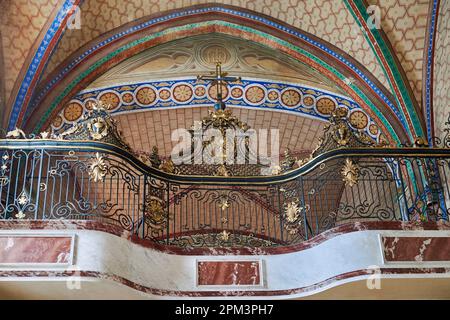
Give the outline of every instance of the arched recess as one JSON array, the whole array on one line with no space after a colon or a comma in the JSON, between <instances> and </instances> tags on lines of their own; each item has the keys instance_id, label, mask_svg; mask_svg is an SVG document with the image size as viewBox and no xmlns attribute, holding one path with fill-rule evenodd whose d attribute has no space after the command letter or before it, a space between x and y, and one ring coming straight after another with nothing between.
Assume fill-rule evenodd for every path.
<instances>
[{"instance_id":1,"label":"arched recess","mask_svg":"<svg viewBox=\"0 0 450 320\"><path fill-rule=\"evenodd\" d=\"M85 89L76 94L52 121L51 129L54 133L66 130L85 113L89 110L92 102L99 99L110 106L110 112L114 115L146 111L165 110L175 114L179 108L212 107L215 95L215 87L206 82L197 81L197 75L214 71L218 60L222 61L222 68L231 75L243 77L241 83L232 83L224 89L223 98L229 107L263 110L294 115L326 122L337 105L348 109L350 123L355 129L362 130L375 139L380 139L377 123L368 117L363 110L338 87L326 77L308 65L295 60L275 49L228 35L210 33L176 40L150 48L129 58L101 75ZM279 114L273 114L273 118L279 118ZM295 128L303 132L305 128ZM180 119L193 117L188 115Z\"/></svg>"},{"instance_id":2,"label":"arched recess","mask_svg":"<svg viewBox=\"0 0 450 320\"><path fill-rule=\"evenodd\" d=\"M308 64L321 72L338 85L374 119L378 122L387 139L392 143L396 143L410 141L412 137L407 134L404 114L396 108L394 99L382 85L361 65L351 57L335 47L309 34L266 16L256 14L250 11L227 6L206 6L202 5L181 10L177 10L137 20L103 35L79 49L43 81L37 92L40 92L28 113L25 129L39 131L48 126L51 119L76 93L83 89L100 75L124 60L151 47L174 40L207 33L221 33L260 43L277 49L293 58Z\"/></svg>"}]
</instances>

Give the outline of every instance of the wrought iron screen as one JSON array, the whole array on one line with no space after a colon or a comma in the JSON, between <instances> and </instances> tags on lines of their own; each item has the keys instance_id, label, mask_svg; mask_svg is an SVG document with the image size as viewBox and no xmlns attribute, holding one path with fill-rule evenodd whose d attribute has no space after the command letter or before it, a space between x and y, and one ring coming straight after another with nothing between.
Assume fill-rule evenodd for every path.
<instances>
[{"instance_id":1,"label":"wrought iron screen","mask_svg":"<svg viewBox=\"0 0 450 320\"><path fill-rule=\"evenodd\" d=\"M127 151L109 144L97 142L38 140L0 140L0 219L21 219L48 220L52 219L93 220L115 224L142 238L165 244L187 247L222 246L278 246L299 243L338 225L356 221L447 220L450 206L450 150L426 148L375 149L371 148L341 149L324 153L297 169L278 176L238 177L207 177L183 176L166 173L147 166Z\"/></svg>"}]
</instances>

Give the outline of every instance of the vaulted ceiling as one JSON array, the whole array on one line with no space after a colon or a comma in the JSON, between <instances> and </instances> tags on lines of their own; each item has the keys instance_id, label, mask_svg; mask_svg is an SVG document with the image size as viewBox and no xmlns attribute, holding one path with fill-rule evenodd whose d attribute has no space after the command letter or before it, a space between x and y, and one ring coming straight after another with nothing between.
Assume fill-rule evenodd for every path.
<instances>
[{"instance_id":1,"label":"vaulted ceiling","mask_svg":"<svg viewBox=\"0 0 450 320\"><path fill-rule=\"evenodd\" d=\"M235 0L212 3L208 1L76 0L2 0L0 4L0 99L4 128L18 127L37 132L49 128L56 130L71 123L79 110L86 111L88 99L119 99L116 111L118 118L130 120L131 112L154 113L145 117L153 119L166 108L198 108L207 104L213 94L205 85L205 96L199 95L202 86L193 82L196 74L211 71L211 57L228 58L227 72L243 76L243 85L235 88L240 97L228 95L229 102L237 108L265 109L256 112L273 114L283 112L313 121L317 126L311 129L315 132L326 120L328 109L344 104L353 114L353 126L369 131L375 139L381 134L393 144L441 133L448 109L449 52L448 23L450 17L448 1L430 0L391 1L387 0L349 0L247 1ZM368 5L375 5L381 12L381 29L370 28L371 12ZM191 93L190 101L176 98ZM142 97L151 95L151 89L154 93L154 102Z\"/></svg>"}]
</instances>

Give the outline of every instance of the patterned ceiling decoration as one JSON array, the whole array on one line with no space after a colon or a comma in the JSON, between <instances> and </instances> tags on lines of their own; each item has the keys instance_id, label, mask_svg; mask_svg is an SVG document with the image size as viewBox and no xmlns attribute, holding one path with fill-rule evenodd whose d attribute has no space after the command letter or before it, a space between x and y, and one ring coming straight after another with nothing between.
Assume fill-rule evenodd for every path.
<instances>
[{"instance_id":1,"label":"patterned ceiling decoration","mask_svg":"<svg viewBox=\"0 0 450 320\"><path fill-rule=\"evenodd\" d=\"M58 0L51 0L36 2L31 2L28 0L2 0L0 3L0 12L1 38L3 49L4 64L7 68L7 72L4 73L5 77L4 81L5 85L6 100L8 99L15 82L32 46L53 10L58 4ZM20 42L15 40L20 39Z\"/></svg>"},{"instance_id":2,"label":"patterned ceiling decoration","mask_svg":"<svg viewBox=\"0 0 450 320\"><path fill-rule=\"evenodd\" d=\"M286 44L291 51L303 52L303 56L309 59L308 63L318 69L322 69L329 77L334 77L334 80L344 87L347 91L352 91L352 98L356 100L357 98L359 104L370 105L370 108L365 111L376 115L374 118L380 117L381 126L386 126L390 135L396 136L396 134L392 128L390 122L385 119L385 118L371 102L361 90L350 81L348 85L345 83L347 78L338 72L335 68L330 68L326 72L322 68L327 65L322 61L298 48L286 43ZM383 93L383 91L376 87L370 79L360 71L351 63L335 52L333 52L328 49L314 40L309 39L296 31L290 30L285 27L279 26L269 20L256 17L257 21L267 23L272 27L276 27L299 37L310 44L317 46L326 52L329 52L330 56L338 58L338 60L344 62L343 67L352 69L359 76L366 81L367 85L372 88L373 92L379 96L391 107L393 112L402 120L402 116L395 107ZM238 30L242 34L246 34L243 32L253 32L252 38L262 33L260 32L255 32L247 27L245 28L218 21L214 23L214 28L220 28L220 26L232 27ZM210 7L196 10L190 10L189 14L192 14L196 12L211 12L212 10L221 12L230 13L230 11L235 15L240 13L231 9L223 8ZM75 63L70 66L63 69L62 74L66 73L84 58L74 59ZM67 94L69 90L75 87L76 83L67 85L68 89L63 94ZM123 36L127 32L123 32L113 37L116 41L118 37ZM53 103L50 108L46 115L50 114L56 105ZM104 42L99 44L96 48L103 46L109 42L106 39ZM268 42L270 37L264 36L262 42ZM247 20L254 17L248 14L244 14ZM56 99L56 104L63 99L62 95ZM178 17L184 13L181 12L177 12L174 17ZM106 61L100 59L97 64L97 66ZM42 92L48 90L53 86L43 88ZM190 34L193 30L193 25L190 25ZM167 19L161 18L157 20L160 22ZM134 27L132 30L135 32L139 27ZM64 75L59 75L55 78L59 79ZM110 53L109 58L115 57ZM87 76L87 74L83 74L83 78ZM151 22L144 24L148 26ZM330 74L331 70L335 75ZM151 35L147 39L151 40ZM397 136L394 140L398 141ZM278 40L279 44L283 42ZM127 49L132 47L128 46ZM200 26L202 24L196 24Z\"/></svg>"},{"instance_id":3,"label":"patterned ceiling decoration","mask_svg":"<svg viewBox=\"0 0 450 320\"><path fill-rule=\"evenodd\" d=\"M8 10L3 11L1 24L4 32L2 32L2 41L6 42L5 58L5 62L10 62L7 73L12 72L8 76L6 84L12 107L9 129L14 128L15 123L22 118L25 110L22 106L27 106L39 79L41 77L48 59L55 48L65 29L68 16L80 4L81 0L65 0L56 13L53 22L49 23L44 27L44 23L48 17L50 17L54 8L58 8L58 1L48 1L44 3L33 3L21 0L16 2L7 1L4 5ZM36 40L39 44L35 50L33 46ZM18 84L15 89L11 86L14 82ZM21 69L22 76L18 73Z\"/></svg>"},{"instance_id":4,"label":"patterned ceiling decoration","mask_svg":"<svg viewBox=\"0 0 450 320\"><path fill-rule=\"evenodd\" d=\"M392 70L383 70L387 66L381 67L382 61L377 61L370 48L382 42L361 41L365 32L356 26L366 19L359 19L358 15L364 16L364 1L312 0L284 3L275 0L265 1L263 5L255 0L247 1L231 0L231 4L274 16L287 23L312 33L344 50L357 60L361 62L386 86L391 88L397 93L402 93L400 103L402 110L395 110L395 106L390 106L402 123L408 125L412 136L419 135L417 124L420 124L420 114L411 110L415 100L402 95L408 94L407 85L403 88L396 75ZM33 63L26 63L24 68L30 65L31 72L26 72L25 81L16 82L16 86L25 94L18 94L15 103L13 117L21 110L18 120L20 125L26 107L37 82L48 62L49 68L44 74L50 76L45 82L55 79L50 72L73 52L73 48L77 48L103 33L126 23L156 12L190 6L204 1L153 1L144 7L140 0L127 0L118 2L111 0L86 0L81 6L84 24L82 30L68 30L62 38L62 28L55 29L49 28L47 33L42 31L42 41L38 40L37 45L47 39L58 46L46 46L50 53L43 56L38 66L42 66L41 72L34 72ZM401 1L398 7L390 2L382 0L370 0L370 2L380 5L383 13L386 17L383 21L388 37L394 45L395 52L391 52L391 56L396 54L407 71L414 75L414 79L399 79L406 83L411 80L416 96L421 79L417 77L418 73L420 44L424 42L423 5L427 0L413 0L406 3ZM64 26L65 14L59 15L62 10L46 25ZM414 41L414 49L409 53L401 50ZM48 11L41 9L37 15L48 16ZM55 38L44 39L44 35L48 36L54 30ZM415 20L414 29L407 27L411 20ZM34 17L35 11L31 10L31 14L27 13L23 16ZM401 17L403 10L406 10L408 18ZM50 62L51 54L56 47L55 54ZM10 127L17 122L11 119ZM389 72L393 72L394 78L390 78ZM384 76L383 71L387 73L388 79ZM368 39L374 35L369 32ZM379 40L375 31L375 39ZM395 63L387 57L387 61ZM38 25L32 22L33 27ZM8 7L10 1L6 1Z\"/></svg>"},{"instance_id":5,"label":"patterned ceiling decoration","mask_svg":"<svg viewBox=\"0 0 450 320\"><path fill-rule=\"evenodd\" d=\"M310 33L336 46L350 55L361 63L387 87L388 83L381 68L353 17L344 4L342 0L292 0L288 1L270 0L214 0L215 5L226 4L251 10L258 13L267 15ZM49 62L47 74L52 71L79 47L86 44L100 35L119 27L125 23L151 15L170 10L185 8L195 5L208 4L212 2L208 0L149 0L143 4L142 0L85 0L80 7L82 13L83 25L82 30L75 30L67 32L58 46L58 50Z\"/></svg>"},{"instance_id":6,"label":"patterned ceiling decoration","mask_svg":"<svg viewBox=\"0 0 450 320\"><path fill-rule=\"evenodd\" d=\"M429 112L433 112L434 120L434 133L436 137L442 137L444 133L442 129L449 116L450 110L449 106L450 96L450 12L450 1L441 1L441 4L439 8L439 15L437 18L437 31L435 45L434 63L433 84L432 98L433 100L433 109Z\"/></svg>"},{"instance_id":7,"label":"patterned ceiling decoration","mask_svg":"<svg viewBox=\"0 0 450 320\"><path fill-rule=\"evenodd\" d=\"M393 1L391 0L370 0L369 4L377 5L381 10L381 26L386 35L393 47L394 51L402 66L417 101L421 102L423 60L424 50L426 46L425 39L427 31L427 22L430 3L437 1L423 0Z\"/></svg>"},{"instance_id":8,"label":"patterned ceiling decoration","mask_svg":"<svg viewBox=\"0 0 450 320\"><path fill-rule=\"evenodd\" d=\"M364 0L355 0L353 1L345 0L346 4L355 16L360 26L365 29L365 34L373 49L381 63L386 74L390 85L395 92L395 96L407 121L407 127L410 133L415 137L425 137L425 134L420 110L416 100L410 89L409 83L402 72L403 70L400 63L397 63L395 53L386 40L382 31L375 28L369 28L367 21L369 21L369 16L366 4ZM383 21L383 17L380 19Z\"/></svg>"},{"instance_id":9,"label":"patterned ceiling decoration","mask_svg":"<svg viewBox=\"0 0 450 320\"><path fill-rule=\"evenodd\" d=\"M336 1L332 4L328 1L319 1L322 3L316 3L312 2L307 4L303 1L297 5L286 8L283 7L284 12L275 15L283 19L287 19L292 23L296 24L310 20L312 25L301 26L331 41L337 40L337 45L352 54L361 58L365 65L385 83L382 78L382 72L377 72L373 71L373 65L377 61L371 57L372 53L365 50L366 43L357 40L362 38L358 28L352 28L351 25L354 21L340 1ZM73 35L88 32L90 23L103 27L102 19L94 19L89 13L89 7L87 3L81 7L82 12L88 16L87 23L83 24L82 30L71 30L67 33ZM317 14L316 5L321 5L320 7L327 11L330 24L326 29L323 25L323 16ZM305 15L301 15L301 19L292 21L288 13L293 12L297 14L297 10L301 10L303 7L305 11ZM108 7L96 10L100 8L93 4L93 11L102 13L109 12ZM245 5L251 8L258 9L252 1L245 1ZM112 19L105 22L105 25L117 24L119 19ZM76 48L85 41L83 36L81 40L78 36L76 43ZM333 23L337 24L344 23L342 32L334 32L341 29L340 25L333 26ZM279 5L275 0L273 4L278 11ZM170 3L168 7L175 7L179 4ZM132 15L126 10L129 20ZM91 33L97 35L100 33L95 30ZM156 5L147 7L153 10ZM382 96L386 103L389 99ZM346 17L348 21L343 21L342 17ZM354 50L362 50L356 54ZM125 22L124 18L119 20ZM103 5L100 1L98 5ZM267 11L266 7L263 11ZM65 43L63 38L62 43ZM85 6L88 6L86 10Z\"/></svg>"},{"instance_id":10,"label":"patterned ceiling decoration","mask_svg":"<svg viewBox=\"0 0 450 320\"><path fill-rule=\"evenodd\" d=\"M183 108L187 106L192 107L207 107L212 105L215 98L215 87L197 82L196 78L184 78L182 79L168 80L146 83L127 84L111 87L83 91L71 100L59 114L53 119L51 127L53 132L60 132L67 129L85 113L92 109L92 105L99 100L111 106L109 110L114 114L119 114L147 110ZM228 89L224 88L224 100L228 106L249 107L287 112L322 121L327 120L338 106L348 109L350 122L355 129L363 130L379 142L380 136L380 131L377 124L352 100L344 96L294 84L263 81L252 79L242 79L242 84L234 84Z\"/></svg>"}]
</instances>

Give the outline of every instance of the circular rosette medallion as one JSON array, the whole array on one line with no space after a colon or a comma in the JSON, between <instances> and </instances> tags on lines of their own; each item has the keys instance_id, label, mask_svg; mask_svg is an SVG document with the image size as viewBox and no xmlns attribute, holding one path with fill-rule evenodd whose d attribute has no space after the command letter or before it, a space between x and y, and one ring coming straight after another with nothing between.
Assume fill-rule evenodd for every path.
<instances>
[{"instance_id":1,"label":"circular rosette medallion","mask_svg":"<svg viewBox=\"0 0 450 320\"><path fill-rule=\"evenodd\" d=\"M58 115L53 119L52 124L52 126L56 129L60 127L63 123L63 120L61 116L59 115Z\"/></svg>"},{"instance_id":2,"label":"circular rosette medallion","mask_svg":"<svg viewBox=\"0 0 450 320\"><path fill-rule=\"evenodd\" d=\"M210 85L208 89L208 94L211 100L216 100L217 98L217 86L215 85ZM221 85L222 97L223 100L226 100L229 94L229 91L227 86L225 85Z\"/></svg>"},{"instance_id":3,"label":"circular rosette medallion","mask_svg":"<svg viewBox=\"0 0 450 320\"><path fill-rule=\"evenodd\" d=\"M126 104L130 104L134 101L134 97L132 93L130 92L126 92L122 94L122 101Z\"/></svg>"},{"instance_id":4,"label":"circular rosette medallion","mask_svg":"<svg viewBox=\"0 0 450 320\"><path fill-rule=\"evenodd\" d=\"M294 89L287 89L282 92L281 97L281 102L285 107L292 108L299 106L301 101L301 93Z\"/></svg>"},{"instance_id":5,"label":"circular rosette medallion","mask_svg":"<svg viewBox=\"0 0 450 320\"><path fill-rule=\"evenodd\" d=\"M242 97L243 95L243 90L239 87L235 87L231 89L231 97L235 99L238 99Z\"/></svg>"},{"instance_id":6,"label":"circular rosette medallion","mask_svg":"<svg viewBox=\"0 0 450 320\"><path fill-rule=\"evenodd\" d=\"M148 106L153 104L156 100L156 93L154 89L151 87L145 86L137 89L135 93L136 100L139 105L144 106Z\"/></svg>"},{"instance_id":7,"label":"circular rosette medallion","mask_svg":"<svg viewBox=\"0 0 450 320\"><path fill-rule=\"evenodd\" d=\"M82 103L77 102L73 101L75 102L70 102L64 109L63 114L65 119L70 122L75 121L79 119L83 113L83 108L81 104Z\"/></svg>"},{"instance_id":8,"label":"circular rosette medallion","mask_svg":"<svg viewBox=\"0 0 450 320\"><path fill-rule=\"evenodd\" d=\"M187 84L179 84L174 87L172 91L173 93L173 99L177 102L181 103L185 103L192 99L193 97L193 90L191 86Z\"/></svg>"},{"instance_id":9,"label":"circular rosette medallion","mask_svg":"<svg viewBox=\"0 0 450 320\"><path fill-rule=\"evenodd\" d=\"M196 86L195 89L195 96L199 98L201 98L205 96L206 94L206 88L203 86Z\"/></svg>"},{"instance_id":10,"label":"circular rosette medallion","mask_svg":"<svg viewBox=\"0 0 450 320\"><path fill-rule=\"evenodd\" d=\"M113 110L117 108L119 106L120 102L120 98L117 93L113 92L103 92L99 97L99 101L101 101L107 110Z\"/></svg>"},{"instance_id":11,"label":"circular rosette medallion","mask_svg":"<svg viewBox=\"0 0 450 320\"><path fill-rule=\"evenodd\" d=\"M245 90L244 97L244 101L251 105L257 105L263 102L266 96L266 90L261 87L257 85L249 85Z\"/></svg>"},{"instance_id":12,"label":"circular rosette medallion","mask_svg":"<svg viewBox=\"0 0 450 320\"><path fill-rule=\"evenodd\" d=\"M271 90L270 92L269 90L268 97L269 101L273 102L277 100L279 97L279 93L275 90Z\"/></svg>"},{"instance_id":13,"label":"circular rosette medallion","mask_svg":"<svg viewBox=\"0 0 450 320\"><path fill-rule=\"evenodd\" d=\"M359 110L356 110L351 113L349 117L349 120L352 126L358 129L363 129L367 127L369 121L367 115L363 112Z\"/></svg>"},{"instance_id":14,"label":"circular rosette medallion","mask_svg":"<svg viewBox=\"0 0 450 320\"><path fill-rule=\"evenodd\" d=\"M228 48L220 43L208 43L205 47L201 48L199 56L200 59L200 63L208 68L214 67L219 60L224 68L232 63L236 58Z\"/></svg>"},{"instance_id":15,"label":"circular rosette medallion","mask_svg":"<svg viewBox=\"0 0 450 320\"><path fill-rule=\"evenodd\" d=\"M332 99L327 97L322 97L324 98L320 98L317 100L316 107L318 112L323 115L331 115L336 108L336 103Z\"/></svg>"},{"instance_id":16,"label":"circular rosette medallion","mask_svg":"<svg viewBox=\"0 0 450 320\"><path fill-rule=\"evenodd\" d=\"M304 96L303 100L303 104L304 106L309 108L313 106L315 102L315 101L314 97L310 96Z\"/></svg>"},{"instance_id":17,"label":"circular rosette medallion","mask_svg":"<svg viewBox=\"0 0 450 320\"><path fill-rule=\"evenodd\" d=\"M161 100L166 101L171 98L171 92L167 89L161 89L159 92L159 96Z\"/></svg>"},{"instance_id":18,"label":"circular rosette medallion","mask_svg":"<svg viewBox=\"0 0 450 320\"><path fill-rule=\"evenodd\" d=\"M370 134L373 134L371 135L376 136L378 134L379 130L377 125L376 124L372 124L369 126L369 130Z\"/></svg>"}]
</instances>

